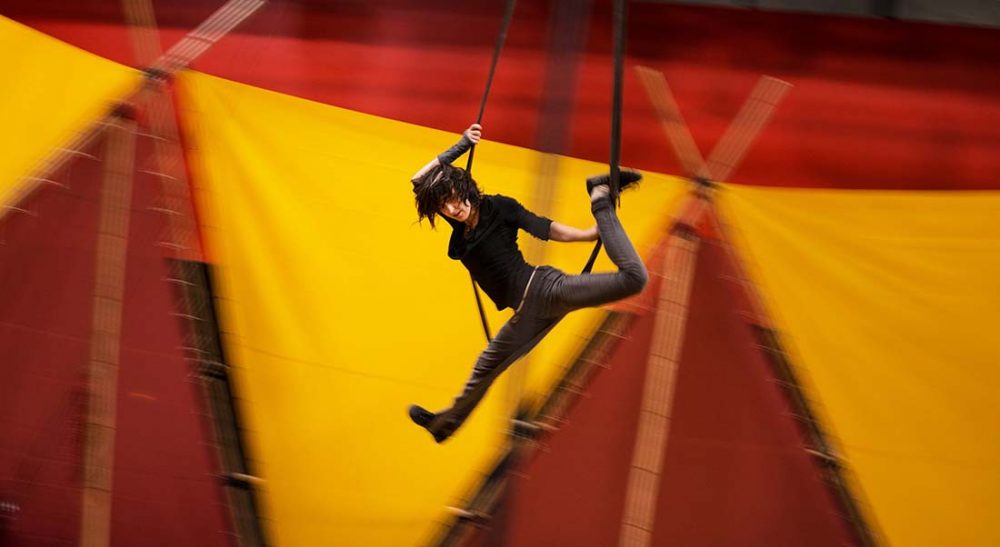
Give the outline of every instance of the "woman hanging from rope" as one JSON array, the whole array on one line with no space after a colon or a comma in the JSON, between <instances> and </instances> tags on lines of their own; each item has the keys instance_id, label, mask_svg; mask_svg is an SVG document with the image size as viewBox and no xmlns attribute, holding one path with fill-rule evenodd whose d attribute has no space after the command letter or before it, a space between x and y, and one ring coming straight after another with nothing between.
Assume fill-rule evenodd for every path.
<instances>
[{"instance_id":1,"label":"woman hanging from rope","mask_svg":"<svg viewBox=\"0 0 1000 547\"><path fill-rule=\"evenodd\" d=\"M449 408L433 413L418 405L411 405L409 411L412 420L429 431L438 443L450 437L464 422L498 376L513 363L532 349L564 314L577 309L605 304L639 293L647 282L647 271L620 223L610 193L610 175L588 177L586 184L597 226L581 230L534 214L512 198L500 195L484 195L466 170L450 165L481 140L481 125L473 124L464 133L460 141L421 168L412 179L418 219L428 218L433 228L436 216L441 215L453 227L447 256L462 262L474 279L499 309L512 308L515 312L479 356L468 382ZM540 239L567 242L603 240L608 255L618 268L616 273L568 275L550 266L533 267L525 261L517 243L519 228ZM637 171L620 171L621 191L633 186L642 178Z\"/></svg>"}]
</instances>

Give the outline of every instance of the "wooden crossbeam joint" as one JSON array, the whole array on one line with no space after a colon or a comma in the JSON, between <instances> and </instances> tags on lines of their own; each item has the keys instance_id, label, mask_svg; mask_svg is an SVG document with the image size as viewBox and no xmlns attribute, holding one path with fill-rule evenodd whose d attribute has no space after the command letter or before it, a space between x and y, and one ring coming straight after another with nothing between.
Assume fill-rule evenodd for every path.
<instances>
[{"instance_id":1,"label":"wooden crossbeam joint","mask_svg":"<svg viewBox=\"0 0 1000 547\"><path fill-rule=\"evenodd\" d=\"M126 101L122 101L113 105L109 114L113 118L119 120L135 121L138 115L138 111L135 105Z\"/></svg>"},{"instance_id":2,"label":"wooden crossbeam joint","mask_svg":"<svg viewBox=\"0 0 1000 547\"><path fill-rule=\"evenodd\" d=\"M692 180L699 189L706 190L713 190L717 188L718 184L714 181L707 177L698 175L693 178Z\"/></svg>"},{"instance_id":3,"label":"wooden crossbeam joint","mask_svg":"<svg viewBox=\"0 0 1000 547\"><path fill-rule=\"evenodd\" d=\"M688 241L696 241L699 237L696 228L690 224L684 221L679 220L673 224L670 231L671 235L677 236Z\"/></svg>"},{"instance_id":4,"label":"wooden crossbeam joint","mask_svg":"<svg viewBox=\"0 0 1000 547\"><path fill-rule=\"evenodd\" d=\"M174 76L173 74L163 69L154 66L152 67L146 67L141 70L146 81L160 83L168 83L172 81Z\"/></svg>"}]
</instances>

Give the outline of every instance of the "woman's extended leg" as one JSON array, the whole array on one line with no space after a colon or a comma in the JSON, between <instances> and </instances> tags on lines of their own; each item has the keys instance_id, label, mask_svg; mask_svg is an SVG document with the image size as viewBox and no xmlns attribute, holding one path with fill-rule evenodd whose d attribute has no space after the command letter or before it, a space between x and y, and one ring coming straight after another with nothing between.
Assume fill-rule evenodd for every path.
<instances>
[{"instance_id":1,"label":"woman's extended leg","mask_svg":"<svg viewBox=\"0 0 1000 547\"><path fill-rule=\"evenodd\" d=\"M451 436L464 422L485 395L490 386L504 370L532 349L549 331L558 322L558 318L544 318L531 315L515 315L500 330L479 357L461 394L456 397L451 407L428 417L428 423L423 424L439 443Z\"/></svg>"}]
</instances>

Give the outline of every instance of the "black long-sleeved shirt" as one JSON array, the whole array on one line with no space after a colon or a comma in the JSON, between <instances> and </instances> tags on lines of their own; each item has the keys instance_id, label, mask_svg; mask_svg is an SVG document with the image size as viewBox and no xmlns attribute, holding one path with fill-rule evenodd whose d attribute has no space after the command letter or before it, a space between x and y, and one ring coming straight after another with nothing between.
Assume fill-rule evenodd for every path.
<instances>
[{"instance_id":1,"label":"black long-sleeved shirt","mask_svg":"<svg viewBox=\"0 0 1000 547\"><path fill-rule=\"evenodd\" d=\"M484 195L479 206L479 219L475 228L466 235L466 224L442 215L453 228L449 244L448 254L450 258L460 260L483 290L493 301L499 310L509 307L517 308L533 269L525 260L517 244L518 230L522 229L540 240L548 240L552 220L534 214L526 209L515 199L500 195Z\"/></svg>"}]
</instances>

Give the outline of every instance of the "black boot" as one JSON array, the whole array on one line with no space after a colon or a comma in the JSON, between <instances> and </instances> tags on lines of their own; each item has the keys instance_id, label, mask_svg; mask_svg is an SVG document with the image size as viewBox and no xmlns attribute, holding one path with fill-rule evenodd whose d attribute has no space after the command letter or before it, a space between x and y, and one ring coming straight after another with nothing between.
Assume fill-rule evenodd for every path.
<instances>
[{"instance_id":1,"label":"black boot","mask_svg":"<svg viewBox=\"0 0 1000 547\"><path fill-rule=\"evenodd\" d=\"M450 437L453 429L449 427L440 427L441 424L434 424L435 419L439 416L418 405L412 404L408 410L409 416L414 423L428 430L434 438L435 442L440 443ZM432 424L438 426L436 431L431 428Z\"/></svg>"},{"instance_id":2,"label":"black boot","mask_svg":"<svg viewBox=\"0 0 1000 547\"><path fill-rule=\"evenodd\" d=\"M620 172L620 184L619 193L625 190L636 186L642 178L642 174L640 172L628 169L622 169ZM588 197L592 194L594 187L601 185L608 185L610 189L611 179L611 174L593 175L587 179L587 187Z\"/></svg>"},{"instance_id":3,"label":"black boot","mask_svg":"<svg viewBox=\"0 0 1000 547\"><path fill-rule=\"evenodd\" d=\"M418 405L409 405L408 413L409 411L409 416L413 422L422 427L427 427L435 416L435 414Z\"/></svg>"}]
</instances>

